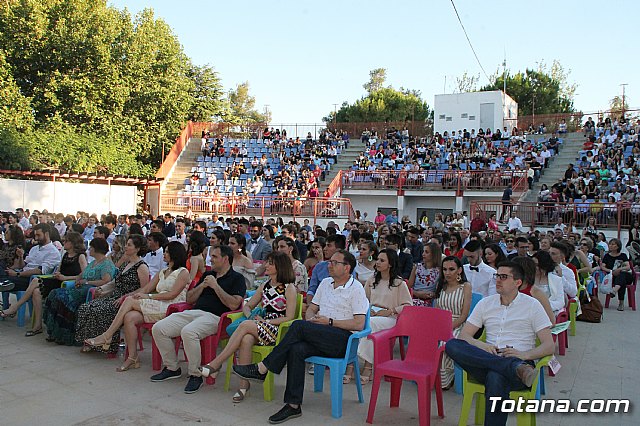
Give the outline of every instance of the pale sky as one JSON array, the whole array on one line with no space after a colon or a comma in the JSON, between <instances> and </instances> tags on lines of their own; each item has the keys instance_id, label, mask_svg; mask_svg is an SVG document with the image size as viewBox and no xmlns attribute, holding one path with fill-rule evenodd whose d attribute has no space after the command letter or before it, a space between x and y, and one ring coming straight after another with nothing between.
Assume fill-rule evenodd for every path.
<instances>
[{"instance_id":1,"label":"pale sky","mask_svg":"<svg viewBox=\"0 0 640 426\"><path fill-rule=\"evenodd\" d=\"M226 91L243 81L249 81L251 94L256 97L256 108L262 111L266 104L272 113L273 123L315 123L345 101L351 103L366 94L362 86L369 79L369 71L375 68L387 68L387 85L420 90L425 101L433 108L434 94L453 93L456 78L466 72L480 75L480 86L487 83L459 24L450 0L395 0L254 1L156 0L108 0L111 5L128 9L133 13L149 7L172 27L188 55L198 65L210 64L217 70ZM611 98L622 93L621 83L626 83L626 97L631 109L640 107L640 82L634 78L640 68L639 54L632 46L639 33L640 1L611 0L605 3L588 0L541 0L534 2L495 0L456 0L455 5L483 67L489 75L500 69L506 51L507 67L513 73L536 67L541 60L550 65L555 58L570 72L569 81L578 84L574 105L585 113L607 109Z\"/></svg>"}]
</instances>

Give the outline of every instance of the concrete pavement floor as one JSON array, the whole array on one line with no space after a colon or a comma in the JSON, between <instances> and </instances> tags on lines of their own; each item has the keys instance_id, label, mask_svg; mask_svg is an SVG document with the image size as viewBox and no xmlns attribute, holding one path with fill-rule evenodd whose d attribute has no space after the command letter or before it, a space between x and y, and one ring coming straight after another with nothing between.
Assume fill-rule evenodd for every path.
<instances>
[{"instance_id":1,"label":"concrete pavement floor","mask_svg":"<svg viewBox=\"0 0 640 426\"><path fill-rule=\"evenodd\" d=\"M44 341L44 335L25 337L26 328L17 327L15 319L0 320L0 425L30 425L36 423L51 425L174 425L179 424L254 425L268 424L267 418L281 408L286 375L276 376L275 401L263 401L261 387L254 384L244 402L236 404L231 401L234 391L224 392L224 368L214 386L204 385L197 393L189 395L182 393L187 378L161 383L151 383L151 347L149 335L144 336L145 350L140 353L142 368L121 373L115 371L122 359L108 359L99 353L81 354L79 348L60 346ZM570 336L566 357L558 357L562 367L555 377L545 377L547 392L545 399L569 398L574 405L581 398L631 398L632 410L625 414L537 414L537 425L640 425L640 411L632 409L640 397L640 376L638 367L640 359L640 312L616 311L617 301L613 301L600 324L577 323L577 336ZM332 419L330 412L329 378L326 374L324 393L313 393L313 376L307 375L303 416L287 423L306 425L365 425L371 385L364 386L365 404L358 404L355 385L344 385L343 414L342 419ZM373 424L398 425L418 424L417 389L413 383L404 382L399 408L389 409L389 383L382 384ZM457 425L462 399L451 390L444 392L445 419L438 418L433 395L431 423L435 425ZM237 386L237 378L232 376L231 390ZM515 415L511 414L509 424L516 425Z\"/></svg>"}]
</instances>

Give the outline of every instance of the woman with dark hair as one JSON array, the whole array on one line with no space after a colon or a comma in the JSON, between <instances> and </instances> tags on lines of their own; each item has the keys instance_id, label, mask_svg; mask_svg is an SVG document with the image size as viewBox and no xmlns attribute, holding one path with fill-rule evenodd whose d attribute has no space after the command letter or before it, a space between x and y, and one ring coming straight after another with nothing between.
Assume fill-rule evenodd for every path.
<instances>
[{"instance_id":1,"label":"woman with dark hair","mask_svg":"<svg viewBox=\"0 0 640 426\"><path fill-rule=\"evenodd\" d=\"M445 256L455 256L459 259L463 259L462 258L464 254L464 249L462 246L462 240L460 234L456 232L450 234L448 247L444 251Z\"/></svg>"},{"instance_id":2,"label":"woman with dark hair","mask_svg":"<svg viewBox=\"0 0 640 426\"><path fill-rule=\"evenodd\" d=\"M295 277L295 287L299 293L306 293L308 288L309 280L305 266L299 261L297 248L294 239L287 237L280 237L277 246L277 251L281 252L286 254L291 262Z\"/></svg>"},{"instance_id":3,"label":"woman with dark hair","mask_svg":"<svg viewBox=\"0 0 640 426\"><path fill-rule=\"evenodd\" d=\"M611 298L618 296L619 302L618 311L624 311L624 299L626 290L626 286L633 283L633 278L630 270L631 266L628 258L625 253L621 253L622 245L620 240L616 238L612 238L609 242L608 246L609 250L603 257L600 267L603 272L613 274L612 290L609 294Z\"/></svg>"},{"instance_id":4,"label":"woman with dark hair","mask_svg":"<svg viewBox=\"0 0 640 426\"><path fill-rule=\"evenodd\" d=\"M455 338L457 338L469 314L472 296L472 288L465 275L461 260L455 256L447 256L442 262L440 274L435 291L434 302L434 307L452 312L452 332ZM443 389L448 389L452 386L454 377L454 366L453 361L445 353L441 365L441 384Z\"/></svg>"},{"instance_id":5,"label":"woman with dark hair","mask_svg":"<svg viewBox=\"0 0 640 426\"><path fill-rule=\"evenodd\" d=\"M266 242L267 241L270 245L272 242L275 238L275 234L274 229L272 225L267 224L263 226L262 231L262 236Z\"/></svg>"},{"instance_id":6,"label":"woman with dark hair","mask_svg":"<svg viewBox=\"0 0 640 426\"><path fill-rule=\"evenodd\" d=\"M17 259L16 252L17 248L24 248L25 238L22 230L23 229L16 225L10 225L4 235L5 242L0 249L0 267L3 271L8 268L13 269L19 267L16 263Z\"/></svg>"},{"instance_id":7,"label":"woman with dark hair","mask_svg":"<svg viewBox=\"0 0 640 426\"><path fill-rule=\"evenodd\" d=\"M78 310L76 334L76 342L84 342L92 337L100 335L106 331L117 314L119 307L127 297L139 292L149 284L149 269L142 258L147 250L146 240L142 235L132 234L128 238L124 253L127 260L121 265L115 278L108 283L97 287L94 293L94 300L81 305ZM83 352L88 352L93 348L100 351L112 353L117 352L120 339L119 332L114 332L110 341L96 341L88 342L83 348Z\"/></svg>"},{"instance_id":8,"label":"woman with dark hair","mask_svg":"<svg viewBox=\"0 0 640 426\"><path fill-rule=\"evenodd\" d=\"M413 301L414 305L423 306L431 306L435 293L436 287L440 274L442 255L440 245L431 241L424 246L422 257L423 262L414 265L413 269L408 281L408 286L413 289Z\"/></svg>"},{"instance_id":9,"label":"woman with dark hair","mask_svg":"<svg viewBox=\"0 0 640 426\"><path fill-rule=\"evenodd\" d=\"M246 238L240 233L234 233L229 239L229 247L233 250L234 254L232 266L233 270L241 274L245 279L247 289L253 289L256 273L253 263L247 254L246 247Z\"/></svg>"},{"instance_id":10,"label":"woman with dark hair","mask_svg":"<svg viewBox=\"0 0 640 426\"><path fill-rule=\"evenodd\" d=\"M36 277L31 280L28 287L21 298L6 311L0 311L0 317L13 317L20 306L28 302L32 297L39 302L33 304L33 328L25 334L28 337L43 333L42 324L42 300L47 297L50 291L55 288L59 288L62 281L76 279L82 272L86 268L87 264L83 239L81 235L74 232L67 234L64 244L65 252L58 267L56 269L51 278Z\"/></svg>"},{"instance_id":11,"label":"woman with dark hair","mask_svg":"<svg viewBox=\"0 0 640 426\"><path fill-rule=\"evenodd\" d=\"M359 254L355 270L355 277L360 282L366 282L375 274L375 261L377 258L378 252L378 248L374 242L366 240L360 243Z\"/></svg>"},{"instance_id":12,"label":"woman with dark hair","mask_svg":"<svg viewBox=\"0 0 640 426\"><path fill-rule=\"evenodd\" d=\"M211 234L209 241L209 245L206 250L205 261L205 266L207 270L211 270L211 252L212 248L221 246L222 245L227 245L227 240L224 231L219 229L215 229Z\"/></svg>"},{"instance_id":13,"label":"woman with dark hair","mask_svg":"<svg viewBox=\"0 0 640 426\"><path fill-rule=\"evenodd\" d=\"M358 258L359 256L359 249L360 231L359 231L355 229L349 233L348 244L347 250L354 255L354 257Z\"/></svg>"},{"instance_id":14,"label":"woman with dark hair","mask_svg":"<svg viewBox=\"0 0 640 426\"><path fill-rule=\"evenodd\" d=\"M87 294L91 288L106 284L116 276L117 268L106 255L109 250L109 246L105 239L95 238L89 244L89 254L94 260L85 268L80 276L76 278L74 287L60 288L52 290L49 294L44 304L43 319L48 335L47 341L54 341L59 344L70 346L75 345L76 313L78 308L86 299ZM72 234L69 230L66 235Z\"/></svg>"},{"instance_id":15,"label":"woman with dark hair","mask_svg":"<svg viewBox=\"0 0 640 426\"><path fill-rule=\"evenodd\" d=\"M138 223L133 223L129 226L128 233L129 236L134 235L139 235L144 236L144 232L141 225Z\"/></svg>"},{"instance_id":16,"label":"woman with dark hair","mask_svg":"<svg viewBox=\"0 0 640 426\"><path fill-rule=\"evenodd\" d=\"M201 372L203 377L215 376L228 358L238 351L238 363L243 365L251 363L252 357L252 349L254 345L270 346L274 345L280 324L294 319L295 315L297 299L297 292L294 284L295 276L289 257L285 254L280 252L270 252L265 259L266 275L270 278L259 287L251 298L242 308L244 315L247 320L243 321L233 333L223 351L208 364L201 367ZM245 398L250 386L248 381L241 379L238 391L232 397L233 402L241 402ZM252 312L260 304L265 313L261 315L255 315L251 320Z\"/></svg>"},{"instance_id":17,"label":"woman with dark hair","mask_svg":"<svg viewBox=\"0 0 640 426\"><path fill-rule=\"evenodd\" d=\"M502 262L507 260L503 250L502 250L498 244L493 243L488 245L484 249L484 254L483 259L486 264L492 268L497 270L497 265Z\"/></svg>"},{"instance_id":18,"label":"woman with dark hair","mask_svg":"<svg viewBox=\"0 0 640 426\"><path fill-rule=\"evenodd\" d=\"M399 257L396 251L391 249L384 249L379 252L375 265L376 273L365 284L365 292L370 302L371 318L370 322L372 333L393 327L396 323L397 317L405 306L413 305L409 290L401 275ZM362 385L367 384L372 378L373 358L374 354L373 347L373 341L363 338L358 347L358 355L365 360L361 378ZM350 370L345 375L344 381L348 383L351 379Z\"/></svg>"},{"instance_id":19,"label":"woman with dark hair","mask_svg":"<svg viewBox=\"0 0 640 426\"><path fill-rule=\"evenodd\" d=\"M564 291L562 278L554 273L556 265L548 252L540 250L532 258L537 266L535 281L535 287L539 289L548 297L551 308L555 317L565 306Z\"/></svg>"},{"instance_id":20,"label":"woman with dark hair","mask_svg":"<svg viewBox=\"0 0 640 426\"><path fill-rule=\"evenodd\" d=\"M305 259L304 264L307 270L307 276L311 277L314 267L320 262L324 261L324 248L326 245L326 239L323 237L318 237L310 244L307 259Z\"/></svg>"},{"instance_id":21,"label":"woman with dark hair","mask_svg":"<svg viewBox=\"0 0 640 426\"><path fill-rule=\"evenodd\" d=\"M188 254L186 262L186 268L188 269L190 277L189 282L197 281L198 283L200 278L206 269L206 265L204 255L204 251L206 248L206 237L202 231L191 231L188 246Z\"/></svg>"},{"instance_id":22,"label":"woman with dark hair","mask_svg":"<svg viewBox=\"0 0 640 426\"><path fill-rule=\"evenodd\" d=\"M124 331L126 346L129 352L127 360L116 371L123 372L133 368L139 368L140 364L137 352L137 325L143 322L154 323L164 318L169 305L186 301L186 295L189 282L189 273L186 267L187 253L182 243L175 241L169 243L164 251L164 260L169 266L156 274L152 281L135 293L125 299L108 329L100 335L92 339L85 340L85 344L91 346L108 345L112 340L112 336L122 327Z\"/></svg>"}]
</instances>

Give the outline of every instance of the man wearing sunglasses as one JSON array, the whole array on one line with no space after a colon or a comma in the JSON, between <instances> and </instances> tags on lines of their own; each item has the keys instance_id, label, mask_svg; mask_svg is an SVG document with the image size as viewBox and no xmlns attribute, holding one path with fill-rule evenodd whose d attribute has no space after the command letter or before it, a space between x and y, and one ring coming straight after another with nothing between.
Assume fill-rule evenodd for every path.
<instances>
[{"instance_id":1,"label":"man wearing sunglasses","mask_svg":"<svg viewBox=\"0 0 640 426\"><path fill-rule=\"evenodd\" d=\"M458 339L450 339L446 345L446 353L455 361L475 380L485 385L485 425L506 425L508 412L502 412L502 401L509 399L509 391L530 388L539 372L533 368L535 360L554 353L555 348L550 329L551 323L542 306L536 299L518 291L524 279L524 270L520 265L510 261L499 263L496 275L496 294L483 298L476 306L461 331ZM481 327L485 327L486 341L475 339L474 335ZM536 347L536 337L541 341L540 345ZM496 404L495 397L500 398ZM498 408L492 411L492 407Z\"/></svg>"},{"instance_id":2,"label":"man wearing sunglasses","mask_svg":"<svg viewBox=\"0 0 640 426\"><path fill-rule=\"evenodd\" d=\"M305 381L305 359L311 356L336 357L344 357L349 337L353 331L359 331L363 329L369 304L362 284L351 276L356 264L355 256L343 249L335 251L328 262L330 276L321 281L306 312L306 321L294 321L285 337L261 363L246 365L237 365L233 367L234 373L247 380L264 381L269 370L278 375L287 366L287 380L284 397L285 405L279 412L269 417L269 423L276 424L302 415L301 407Z\"/></svg>"}]
</instances>

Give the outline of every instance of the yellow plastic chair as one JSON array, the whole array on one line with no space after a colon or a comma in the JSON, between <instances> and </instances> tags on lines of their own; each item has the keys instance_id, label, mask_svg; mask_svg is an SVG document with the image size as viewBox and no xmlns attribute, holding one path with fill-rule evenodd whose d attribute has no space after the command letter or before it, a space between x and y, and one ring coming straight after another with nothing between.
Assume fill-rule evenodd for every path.
<instances>
[{"instance_id":1,"label":"yellow plastic chair","mask_svg":"<svg viewBox=\"0 0 640 426\"><path fill-rule=\"evenodd\" d=\"M475 424L479 425L484 423L485 411L485 399L484 394L485 390L485 386L468 377L467 372L463 370L463 401L458 426L466 426L471 408L474 395L476 396L475 419ZM541 368L547 366L552 357L546 356L541 359L536 363L535 368L538 373L530 389L515 391L511 391L509 395L511 399L517 401L519 397L528 400L535 400L540 380ZM536 426L535 413L522 412L524 413L516 413L517 426Z\"/></svg>"},{"instance_id":2,"label":"yellow plastic chair","mask_svg":"<svg viewBox=\"0 0 640 426\"><path fill-rule=\"evenodd\" d=\"M569 329L569 333L572 337L576 335L576 320L578 308L580 302L579 297L582 291L586 291L586 288L582 279L581 279L578 287L578 291L576 297L570 300L568 308L569 314L570 325Z\"/></svg>"},{"instance_id":3,"label":"yellow plastic chair","mask_svg":"<svg viewBox=\"0 0 640 426\"><path fill-rule=\"evenodd\" d=\"M252 349L253 355L251 360L255 363L262 361L265 357L271 353L275 345L279 344L284 337L290 326L294 321L302 319L302 313L303 301L302 294L298 294L297 298L295 315L294 319L280 324L278 330L276 341L274 346L268 346L254 345ZM274 374L269 371L263 384L264 401L272 401L274 392ZM234 358L235 357L229 357L227 364L224 390L228 391L230 387L230 379ZM245 315L241 312L229 315L229 319L233 321Z\"/></svg>"}]
</instances>

